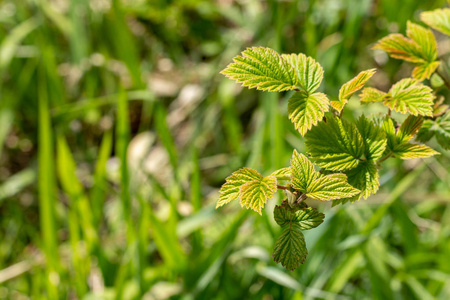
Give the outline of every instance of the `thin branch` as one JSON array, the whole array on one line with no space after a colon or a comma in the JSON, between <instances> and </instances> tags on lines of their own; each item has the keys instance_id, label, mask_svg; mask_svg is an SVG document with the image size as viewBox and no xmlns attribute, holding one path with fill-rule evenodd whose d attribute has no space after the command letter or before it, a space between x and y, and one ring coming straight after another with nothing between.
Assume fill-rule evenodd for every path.
<instances>
[{"instance_id":1,"label":"thin branch","mask_svg":"<svg viewBox=\"0 0 450 300\"><path fill-rule=\"evenodd\" d=\"M277 185L277 188L280 189L285 190L289 190L289 187L288 187L281 185Z\"/></svg>"},{"instance_id":2,"label":"thin branch","mask_svg":"<svg viewBox=\"0 0 450 300\"><path fill-rule=\"evenodd\" d=\"M393 155L393 152L390 152L390 153L379 159L377 162L379 164L383 162L389 158Z\"/></svg>"}]
</instances>

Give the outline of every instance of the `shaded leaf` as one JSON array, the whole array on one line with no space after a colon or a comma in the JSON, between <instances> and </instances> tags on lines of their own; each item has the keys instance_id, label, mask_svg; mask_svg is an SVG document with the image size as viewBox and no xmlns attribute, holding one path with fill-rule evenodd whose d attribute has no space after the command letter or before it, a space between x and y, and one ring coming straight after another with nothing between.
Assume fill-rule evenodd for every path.
<instances>
[{"instance_id":1,"label":"shaded leaf","mask_svg":"<svg viewBox=\"0 0 450 300\"><path fill-rule=\"evenodd\" d=\"M273 258L275 262L280 263L285 267L290 270L295 270L300 264L304 262L308 253L303 233L301 231L301 226L297 223L291 223L285 226L280 236L277 240L273 252Z\"/></svg>"},{"instance_id":2,"label":"shaded leaf","mask_svg":"<svg viewBox=\"0 0 450 300\"><path fill-rule=\"evenodd\" d=\"M421 127L423 123L423 119L421 116L417 116L409 115L406 119L401 125L396 135L396 140L398 144L408 142L414 137Z\"/></svg>"},{"instance_id":3,"label":"shaded leaf","mask_svg":"<svg viewBox=\"0 0 450 300\"><path fill-rule=\"evenodd\" d=\"M324 117L324 113L328 111L329 101L326 95L322 93L316 93L309 95L306 92L302 91L301 92L297 92L289 99L288 106L288 112L289 118L295 126L295 127L303 137L310 128L315 125Z\"/></svg>"}]
</instances>

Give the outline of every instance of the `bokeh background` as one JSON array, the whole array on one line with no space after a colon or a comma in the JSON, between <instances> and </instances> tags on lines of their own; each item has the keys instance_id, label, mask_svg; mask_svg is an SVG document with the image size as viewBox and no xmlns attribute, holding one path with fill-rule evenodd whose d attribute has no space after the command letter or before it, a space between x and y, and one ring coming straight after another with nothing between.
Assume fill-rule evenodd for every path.
<instances>
[{"instance_id":1,"label":"bokeh background","mask_svg":"<svg viewBox=\"0 0 450 300\"><path fill-rule=\"evenodd\" d=\"M240 0L1 0L0 5L0 299L440 299L450 299L450 197L449 154L433 140L428 144L443 154L424 160L400 161L389 159L381 173L381 191L370 199L332 208L330 203L312 203L327 215L323 225L305 233L309 252L306 262L293 273L272 262L271 251L279 230L272 217L273 207L284 197L281 193L267 204L263 216L241 209L236 202L215 211L218 191L226 176L243 166L252 167L264 174L288 165L293 149L305 151L304 142L286 116L288 93L270 93L244 89L218 73L246 47L257 45L271 47L282 53L302 52L317 59L326 71L321 90L336 98L340 86L362 70L375 67L379 69L369 84L385 91L397 80L409 76L413 66L390 58L370 48L380 38L392 32L404 33L407 19L419 22L418 13L447 5L444 0ZM350 101L344 115L349 118L386 111L379 105L361 106L356 98ZM442 57L449 51L448 40L437 34Z\"/></svg>"}]
</instances>

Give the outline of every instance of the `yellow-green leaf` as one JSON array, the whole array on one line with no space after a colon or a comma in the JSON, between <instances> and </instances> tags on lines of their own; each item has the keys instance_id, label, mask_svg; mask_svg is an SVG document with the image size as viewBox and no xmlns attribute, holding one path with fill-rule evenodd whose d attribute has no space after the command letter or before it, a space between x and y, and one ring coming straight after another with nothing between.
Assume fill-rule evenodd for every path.
<instances>
[{"instance_id":1,"label":"yellow-green leaf","mask_svg":"<svg viewBox=\"0 0 450 300\"><path fill-rule=\"evenodd\" d=\"M377 89L370 87L366 88L364 88L362 92L359 96L361 97L360 101L363 102L376 102L383 101L387 95L388 94Z\"/></svg>"},{"instance_id":2,"label":"yellow-green leaf","mask_svg":"<svg viewBox=\"0 0 450 300\"><path fill-rule=\"evenodd\" d=\"M370 69L361 72L355 77L351 80L342 86L339 92L339 101L331 101L331 106L339 112L341 112L343 108L353 94L360 90L373 75L376 71L376 69Z\"/></svg>"},{"instance_id":3,"label":"yellow-green leaf","mask_svg":"<svg viewBox=\"0 0 450 300\"><path fill-rule=\"evenodd\" d=\"M261 210L268 199L272 198L277 189L277 180L275 176L267 176L261 180L257 180L251 181L246 183L240 187L239 194L240 204L248 209L251 209L261 214Z\"/></svg>"},{"instance_id":4,"label":"yellow-green leaf","mask_svg":"<svg viewBox=\"0 0 450 300\"><path fill-rule=\"evenodd\" d=\"M289 119L294 123L295 127L300 133L303 137L307 131L311 129L312 126L317 124L322 119L324 115L328 110L329 105L329 101L325 94L321 93L316 93L309 95L305 91L301 91L295 93L289 100L288 105L288 109Z\"/></svg>"},{"instance_id":5,"label":"yellow-green leaf","mask_svg":"<svg viewBox=\"0 0 450 300\"><path fill-rule=\"evenodd\" d=\"M239 197L239 192L241 186L248 182L254 181L258 181L262 180L262 176L255 170L248 168L241 168L233 173L228 177L226 179L226 183L221 187L220 192L220 196L216 206L216 208L220 207Z\"/></svg>"},{"instance_id":6,"label":"yellow-green leaf","mask_svg":"<svg viewBox=\"0 0 450 300\"><path fill-rule=\"evenodd\" d=\"M242 56L238 56L234 58L234 62L229 64L221 73L248 88L256 88L260 90L271 91L283 91L296 89L297 79L295 72L291 64L286 61L275 51L269 48L259 47L251 47L242 52Z\"/></svg>"},{"instance_id":7,"label":"yellow-green leaf","mask_svg":"<svg viewBox=\"0 0 450 300\"><path fill-rule=\"evenodd\" d=\"M393 110L402 113L410 113L416 116L421 115L432 116L433 110L433 101L435 98L430 87L424 85L417 80L410 78L406 78L393 85L384 101L384 104Z\"/></svg>"},{"instance_id":8,"label":"yellow-green leaf","mask_svg":"<svg viewBox=\"0 0 450 300\"><path fill-rule=\"evenodd\" d=\"M398 158L404 159L423 158L428 157L439 154L440 153L436 151L425 145L421 145L408 143L404 143L395 147L393 150L394 156Z\"/></svg>"},{"instance_id":9,"label":"yellow-green leaf","mask_svg":"<svg viewBox=\"0 0 450 300\"><path fill-rule=\"evenodd\" d=\"M438 9L421 13L420 17L423 22L434 29L439 31L447 35L450 35L450 9L448 8L444 8L442 9Z\"/></svg>"},{"instance_id":10,"label":"yellow-green leaf","mask_svg":"<svg viewBox=\"0 0 450 300\"><path fill-rule=\"evenodd\" d=\"M308 94L313 93L320 85L322 81L324 72L322 67L312 58L301 53L299 54L281 54L282 58L286 61L292 66L295 71L296 77L296 84Z\"/></svg>"}]
</instances>

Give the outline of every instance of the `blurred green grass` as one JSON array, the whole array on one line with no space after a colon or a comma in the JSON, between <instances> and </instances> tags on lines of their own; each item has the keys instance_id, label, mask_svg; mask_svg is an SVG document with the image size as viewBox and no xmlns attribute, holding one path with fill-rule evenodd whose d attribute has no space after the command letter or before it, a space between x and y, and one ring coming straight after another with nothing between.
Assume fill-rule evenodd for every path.
<instances>
[{"instance_id":1,"label":"blurred green grass","mask_svg":"<svg viewBox=\"0 0 450 300\"><path fill-rule=\"evenodd\" d=\"M316 57L325 69L324 91L335 97L340 85L362 70L374 67L381 68L371 83L382 89L408 74L409 66L374 53L369 46L390 32L404 32L407 19L417 20L418 12L444 6L446 1L394 1L388 0L244 1L222 0L137 1L101 0L59 1L3 0L0 7L0 299L408 299L450 299L450 197L449 154L436 144L431 145L443 154L439 157L408 163L391 160L382 172L380 193L368 200L341 207L320 206L327 216L324 225L305 234L310 254L305 264L293 273L271 262L271 252L277 232L271 213L278 198L268 204L262 217L240 209L238 204L214 211L219 187L230 173L245 165L266 173L287 164L293 149L304 151L304 143L286 116L288 94L265 93L242 89L217 73L247 46L264 45L285 53L300 52ZM381 112L377 106L361 106L354 100L349 103L348 117Z\"/></svg>"}]
</instances>

